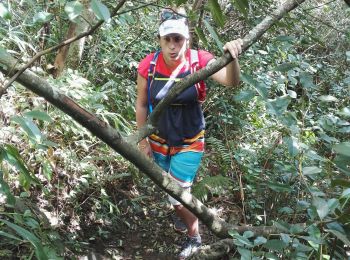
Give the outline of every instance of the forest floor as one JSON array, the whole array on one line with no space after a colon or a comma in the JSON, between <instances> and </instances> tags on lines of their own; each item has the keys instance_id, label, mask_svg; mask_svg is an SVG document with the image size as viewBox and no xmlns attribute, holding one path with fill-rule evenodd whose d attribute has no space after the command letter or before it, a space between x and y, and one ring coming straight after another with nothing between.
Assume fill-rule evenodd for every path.
<instances>
[{"instance_id":1,"label":"forest floor","mask_svg":"<svg viewBox=\"0 0 350 260\"><path fill-rule=\"evenodd\" d=\"M121 217L122 221L117 227L111 228L106 240L97 235L86 247L88 249L87 255L81 256L78 259L156 259L177 259L182 242L187 235L178 233L173 229L172 215L174 211L167 200L167 195L157 187L153 185L146 188L141 187L137 187L140 199L135 211L135 203L131 203L135 197L135 186L131 182L123 187L114 187L118 194L122 194L124 200L128 195L130 204L124 210ZM200 229L203 245L208 244L212 244L218 240L204 224L200 223ZM86 239L94 235L98 229L98 224L91 224L82 228L81 235ZM220 215L225 216L226 220L232 215L232 202L230 202L230 215L227 210L221 210ZM218 198L210 202L216 209L226 207L217 205L224 202ZM104 227L105 230L109 228Z\"/></svg>"}]
</instances>

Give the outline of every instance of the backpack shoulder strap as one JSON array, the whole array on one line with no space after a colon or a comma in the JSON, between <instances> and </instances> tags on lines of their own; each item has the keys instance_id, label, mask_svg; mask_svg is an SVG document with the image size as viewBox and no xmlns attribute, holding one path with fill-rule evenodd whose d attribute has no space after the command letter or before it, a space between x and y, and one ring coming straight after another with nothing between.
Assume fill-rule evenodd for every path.
<instances>
[{"instance_id":1,"label":"backpack shoulder strap","mask_svg":"<svg viewBox=\"0 0 350 260\"><path fill-rule=\"evenodd\" d=\"M199 64L199 57L198 50L191 49L190 52L191 68L191 73L192 73L198 70Z\"/></svg>"},{"instance_id":2,"label":"backpack shoulder strap","mask_svg":"<svg viewBox=\"0 0 350 260\"><path fill-rule=\"evenodd\" d=\"M150 114L153 110L152 104L151 101L151 95L150 90L153 79L155 73L156 65L157 60L160 53L159 49L157 52L155 52L154 56L151 62L148 70L147 84L147 88L148 104L149 112Z\"/></svg>"}]
</instances>

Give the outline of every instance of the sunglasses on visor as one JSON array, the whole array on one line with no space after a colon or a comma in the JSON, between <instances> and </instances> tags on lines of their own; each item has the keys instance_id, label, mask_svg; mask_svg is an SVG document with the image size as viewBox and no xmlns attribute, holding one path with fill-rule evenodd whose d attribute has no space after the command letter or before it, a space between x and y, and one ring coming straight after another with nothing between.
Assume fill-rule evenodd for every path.
<instances>
[{"instance_id":1,"label":"sunglasses on visor","mask_svg":"<svg viewBox=\"0 0 350 260\"><path fill-rule=\"evenodd\" d=\"M161 23L167 20L171 20L186 19L187 17L188 16L184 15L174 12L172 9L169 9L162 11L161 16Z\"/></svg>"}]
</instances>

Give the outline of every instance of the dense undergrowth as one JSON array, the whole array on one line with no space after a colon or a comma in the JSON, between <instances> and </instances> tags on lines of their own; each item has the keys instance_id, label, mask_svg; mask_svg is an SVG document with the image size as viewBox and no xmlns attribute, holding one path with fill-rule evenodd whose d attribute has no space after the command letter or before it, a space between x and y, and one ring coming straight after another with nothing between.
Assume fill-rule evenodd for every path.
<instances>
[{"instance_id":1,"label":"dense undergrowth","mask_svg":"<svg viewBox=\"0 0 350 260\"><path fill-rule=\"evenodd\" d=\"M208 97L204 107L207 123L207 150L194 187L194 195L223 214L228 221L256 226L263 225L276 225L282 232L269 237L255 237L251 231L243 234L231 233L237 247L232 257L247 259L344 259L350 243L349 211L350 185L350 122L350 32L349 8L343 2L310 1L278 23L240 58L242 73L242 87L234 90L222 87L208 80ZM1 97L0 110L0 254L0 258L46 259L73 258L87 250L91 241L114 239L119 230L132 227L128 212L146 212L149 206L145 202L148 187L154 191L153 184L127 161L59 110L16 83ZM79 70L68 69L59 79L53 79L46 71L47 65L53 62L54 54L47 55L34 69L61 91L126 135L135 131L134 105L136 96L135 82L137 62L146 54L156 48L157 7L138 10L118 16L89 38ZM25 61L39 50L40 37L30 37L43 26L39 19L33 23L32 17L47 8L45 4L37 6L30 2L21 5L19 0L11 4L0 4L0 47L8 50ZM218 55L220 43L238 36L242 37L270 11L272 1L249 1L249 8L238 4L246 1L221 2L227 22L221 27L210 19L203 29L209 36L198 43ZM59 28L64 28L67 17L57 9L64 7L65 1L55 6L56 16L51 20L52 32L49 36L49 46L60 41ZM127 8L135 7L130 1Z\"/></svg>"}]
</instances>

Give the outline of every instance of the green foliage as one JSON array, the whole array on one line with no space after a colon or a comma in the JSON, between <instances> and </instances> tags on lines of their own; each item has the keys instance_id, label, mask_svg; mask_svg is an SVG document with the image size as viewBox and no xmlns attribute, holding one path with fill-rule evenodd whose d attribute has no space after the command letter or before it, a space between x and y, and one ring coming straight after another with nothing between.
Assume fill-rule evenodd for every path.
<instances>
[{"instance_id":1,"label":"green foliage","mask_svg":"<svg viewBox=\"0 0 350 260\"><path fill-rule=\"evenodd\" d=\"M207 150L194 191L197 196L208 203L226 198L243 208L247 225L274 225L280 233L270 237L255 236L252 232L230 233L238 249L234 257L278 259L311 259L342 258L349 243L350 154L349 135L350 102L349 97L350 72L348 47L350 41L348 11L340 2L331 2L316 8L320 1L309 1L282 20L240 57L242 84L238 90L226 89L208 80L208 98L204 108L207 124ZM149 186L124 159L117 155L69 117L15 83L0 101L0 118L2 125L0 132L0 197L1 231L0 250L5 256L30 257L57 259L61 256L69 258L82 252L84 242L114 237L113 231L130 222L123 214L127 211L142 212L141 196L131 200L118 195L119 187L131 180L143 187ZM94 1L90 5L95 17L106 22L99 31L88 37L80 67L75 72L68 68L60 78L54 79L45 73L46 69L54 61L55 52L44 57L32 67L58 89L126 135L135 130L135 112L137 64L147 54L157 48L156 38L159 7L148 6L138 9L139 3L128 1L121 15L111 18L110 13L116 1ZM34 1L8 1L0 4L0 50L7 50L25 62L43 48L50 47L63 40L70 21L75 21L82 15L82 5L77 1L53 1L38 4ZM244 35L265 17L277 5L273 0L235 1L212 1L197 14L189 14L199 24L195 29L200 39L199 45L221 56L223 43ZM16 207L18 199L28 199L50 214L50 221L57 220L55 225L45 226L32 210L19 211ZM160 1L158 5L185 4L186 1ZM237 198L237 189L244 195ZM78 225L87 229L78 232ZM47 25L51 30L42 34ZM9 248L19 250L7 252Z\"/></svg>"}]
</instances>

